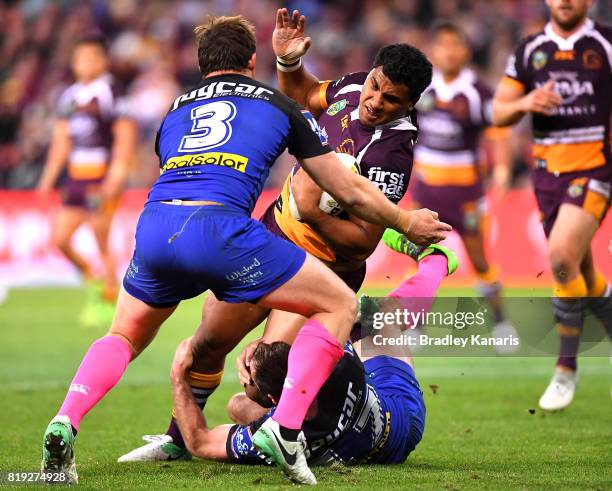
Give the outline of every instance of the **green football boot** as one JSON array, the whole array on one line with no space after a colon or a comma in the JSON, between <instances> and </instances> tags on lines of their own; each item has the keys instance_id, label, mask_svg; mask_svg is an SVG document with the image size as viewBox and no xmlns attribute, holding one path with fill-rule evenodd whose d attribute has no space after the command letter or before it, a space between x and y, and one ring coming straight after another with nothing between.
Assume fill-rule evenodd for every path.
<instances>
[{"instance_id":1,"label":"green football boot","mask_svg":"<svg viewBox=\"0 0 612 491\"><path fill-rule=\"evenodd\" d=\"M78 478L74 456L74 446L75 440L70 419L66 416L57 416L51 421L46 430L43 439L41 472L48 476L46 480L50 484L78 484Z\"/></svg>"}]
</instances>

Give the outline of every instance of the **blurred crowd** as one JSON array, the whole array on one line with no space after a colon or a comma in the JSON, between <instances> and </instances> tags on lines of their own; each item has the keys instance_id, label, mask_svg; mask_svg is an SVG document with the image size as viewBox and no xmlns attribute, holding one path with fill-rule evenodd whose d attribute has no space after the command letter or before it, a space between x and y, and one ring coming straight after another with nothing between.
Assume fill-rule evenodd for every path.
<instances>
[{"instance_id":1,"label":"blurred crowd","mask_svg":"<svg viewBox=\"0 0 612 491\"><path fill-rule=\"evenodd\" d=\"M130 187L148 187L159 173L153 142L156 129L172 101L181 91L199 82L193 28L209 15L243 14L256 25L258 39L257 78L276 86L275 65L271 45L276 9L281 6L297 8L308 17L307 31L313 40L313 46L305 61L308 68L321 79L332 79L349 72L368 69L375 53L382 45L393 42L409 42L427 52L429 29L437 19L451 19L466 30L474 50L473 66L493 87L503 72L507 56L519 38L540 29L548 18L544 0L303 0L292 2L268 0L44 0L3 1L0 6L0 188L34 188L44 163L59 95L71 83L70 54L74 42L84 33L100 29L108 38L112 63L112 73L127 87L129 104L140 128L140 141L129 181ZM520 144L513 145L518 174L529 159L527 127L519 128L514 136ZM292 163L286 155L273 169L267 185L279 186ZM594 7L594 16L606 23L605 14L612 15L612 0L599 0Z\"/></svg>"}]
</instances>

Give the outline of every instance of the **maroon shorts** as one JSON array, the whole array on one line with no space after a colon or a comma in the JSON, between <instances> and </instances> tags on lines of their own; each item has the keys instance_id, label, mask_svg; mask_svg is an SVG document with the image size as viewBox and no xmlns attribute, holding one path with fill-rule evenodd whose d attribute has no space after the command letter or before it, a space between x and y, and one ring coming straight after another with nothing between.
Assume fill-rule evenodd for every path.
<instances>
[{"instance_id":1,"label":"maroon shorts","mask_svg":"<svg viewBox=\"0 0 612 491\"><path fill-rule=\"evenodd\" d=\"M68 178L65 182L60 192L63 205L68 206L83 208L89 211L94 211L100 209L102 205L102 201L100 193L100 187L103 179L83 180L77 180Z\"/></svg>"},{"instance_id":2,"label":"maroon shorts","mask_svg":"<svg viewBox=\"0 0 612 491\"><path fill-rule=\"evenodd\" d=\"M335 272L356 294L364 282L366 271L366 264L364 263L362 267L357 270L348 272ZM264 224L271 233L284 239L291 242L289 238L285 235L278 225L275 218L274 213L275 203L272 203L258 220Z\"/></svg>"},{"instance_id":3,"label":"maroon shorts","mask_svg":"<svg viewBox=\"0 0 612 491\"><path fill-rule=\"evenodd\" d=\"M440 220L451 225L460 235L466 235L479 233L486 213L486 201L483 187L481 183L469 186L429 186L416 178L411 190L414 204L416 208L427 208L438 213Z\"/></svg>"},{"instance_id":4,"label":"maroon shorts","mask_svg":"<svg viewBox=\"0 0 612 491\"><path fill-rule=\"evenodd\" d=\"M535 195L541 214L541 219L546 236L550 234L562 203L574 204L584 209L601 222L610 206L611 202L612 174L612 165L608 164L602 167L585 171L572 172L556 175L543 169L534 169L533 174L533 179Z\"/></svg>"}]
</instances>

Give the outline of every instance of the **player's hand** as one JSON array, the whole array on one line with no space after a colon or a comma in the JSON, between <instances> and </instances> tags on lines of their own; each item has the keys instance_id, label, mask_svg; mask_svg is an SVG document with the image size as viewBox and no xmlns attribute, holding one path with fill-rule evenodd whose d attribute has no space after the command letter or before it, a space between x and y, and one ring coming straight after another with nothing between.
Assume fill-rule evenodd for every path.
<instances>
[{"instance_id":1,"label":"player's hand","mask_svg":"<svg viewBox=\"0 0 612 491\"><path fill-rule=\"evenodd\" d=\"M171 379L185 379L187 373L191 368L193 364L193 358L192 337L180 342L175 352L175 353L171 368Z\"/></svg>"},{"instance_id":2,"label":"player's hand","mask_svg":"<svg viewBox=\"0 0 612 491\"><path fill-rule=\"evenodd\" d=\"M561 105L562 101L561 96L554 91L554 82L550 80L541 88L536 88L523 97L523 111L542 114L550 116L557 106Z\"/></svg>"},{"instance_id":3,"label":"player's hand","mask_svg":"<svg viewBox=\"0 0 612 491\"><path fill-rule=\"evenodd\" d=\"M300 169L291 177L291 191L299 212L302 221L308 222L313 220L318 214L325 213L319 207L322 191L306 172Z\"/></svg>"},{"instance_id":4,"label":"player's hand","mask_svg":"<svg viewBox=\"0 0 612 491\"><path fill-rule=\"evenodd\" d=\"M263 338L259 338L254 341L248 344L242 351L236 360L236 367L241 385L244 386L252 384L250 369L251 360L254 352L257 347L263 340Z\"/></svg>"},{"instance_id":5,"label":"player's hand","mask_svg":"<svg viewBox=\"0 0 612 491\"><path fill-rule=\"evenodd\" d=\"M275 55L288 61L295 60L305 54L311 45L311 38L304 35L306 19L305 15L300 15L298 10L294 10L291 16L286 8L277 9L276 19L276 23L272 38L272 45Z\"/></svg>"},{"instance_id":6,"label":"player's hand","mask_svg":"<svg viewBox=\"0 0 612 491\"><path fill-rule=\"evenodd\" d=\"M399 220L399 227L397 230L405 234L410 241L418 245L428 245L439 242L445 239L448 232L452 231L452 226L438 220L438 213L428 209L424 208L411 211L402 210Z\"/></svg>"}]
</instances>

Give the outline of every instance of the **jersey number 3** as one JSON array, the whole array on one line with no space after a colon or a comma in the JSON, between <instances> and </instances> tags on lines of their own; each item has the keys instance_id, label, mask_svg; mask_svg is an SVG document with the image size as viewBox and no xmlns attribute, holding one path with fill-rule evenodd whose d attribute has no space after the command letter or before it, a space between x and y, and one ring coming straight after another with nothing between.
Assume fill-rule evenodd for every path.
<instances>
[{"instance_id":1,"label":"jersey number 3","mask_svg":"<svg viewBox=\"0 0 612 491\"><path fill-rule=\"evenodd\" d=\"M234 118L236 114L236 107L232 102L226 101L217 101L199 106L191 110L192 129L190 134L183 137L179 149L180 152L185 152L202 151L225 144L231 137L232 133L232 127L230 123Z\"/></svg>"}]
</instances>

